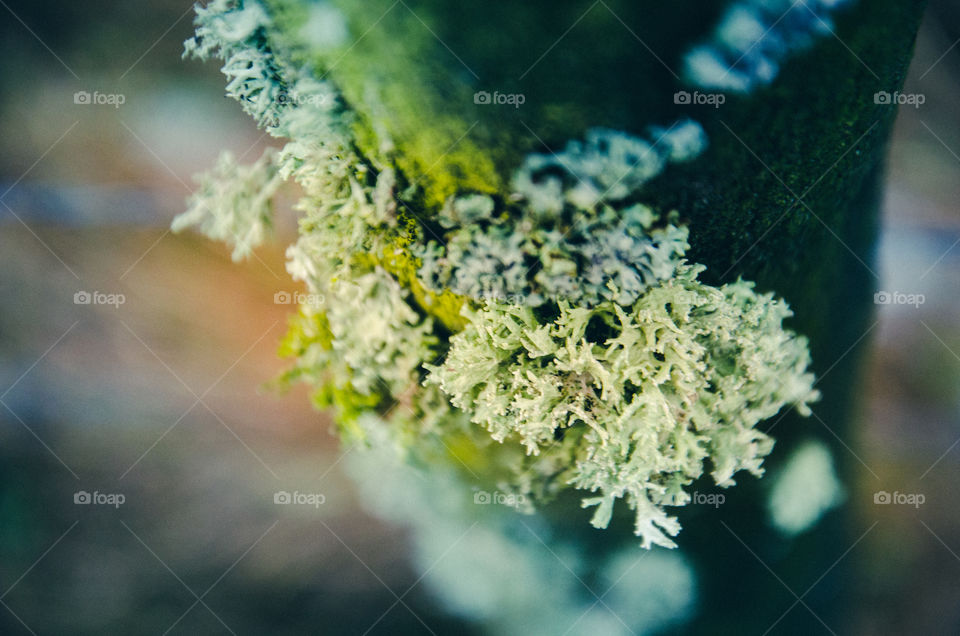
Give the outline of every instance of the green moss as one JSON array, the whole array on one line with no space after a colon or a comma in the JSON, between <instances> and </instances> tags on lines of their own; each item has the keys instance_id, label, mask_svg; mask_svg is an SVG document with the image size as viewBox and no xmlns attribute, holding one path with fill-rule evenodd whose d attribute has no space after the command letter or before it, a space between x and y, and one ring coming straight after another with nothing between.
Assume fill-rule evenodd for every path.
<instances>
[{"instance_id":1,"label":"green moss","mask_svg":"<svg viewBox=\"0 0 960 636\"><path fill-rule=\"evenodd\" d=\"M278 355L284 358L294 358L304 355L309 347L316 345L325 350L330 350L332 346L332 336L326 316L323 312L309 312L302 308L288 319L288 329L278 347Z\"/></svg>"},{"instance_id":2,"label":"green moss","mask_svg":"<svg viewBox=\"0 0 960 636\"><path fill-rule=\"evenodd\" d=\"M335 421L339 428L344 439L348 441L363 439L362 430L357 427L357 421L362 415L367 414L381 404L381 396L373 394L364 394L354 390L350 383L339 385L333 381L321 383L312 393L311 398L312 402L317 409L322 410L333 409L336 415Z\"/></svg>"},{"instance_id":3,"label":"green moss","mask_svg":"<svg viewBox=\"0 0 960 636\"><path fill-rule=\"evenodd\" d=\"M595 125L640 132L666 112L673 91L670 71L636 40L640 37L670 66L676 66L687 36L701 37L718 7L703 0L681 0L684 10L653 1L613 0L590 8L572 0L559 0L547 11L538 3L451 3L440 0L422 0L396 4L389 0L334 0L347 18L353 38L341 48L317 56L317 70L335 80L349 103L364 115L357 139L365 154L378 152L386 131L396 152L396 165L424 188L427 207L434 212L450 195L466 191L500 193L526 153L543 149L541 140L558 148ZM521 107L474 103L475 92L525 95ZM685 15L694 10L703 18L692 25Z\"/></svg>"},{"instance_id":4,"label":"green moss","mask_svg":"<svg viewBox=\"0 0 960 636\"><path fill-rule=\"evenodd\" d=\"M292 37L292 34L297 34L302 28L307 19L309 12L309 4L296 0L257 0L268 8L271 18L273 35L284 39L291 44L295 43L296 38Z\"/></svg>"},{"instance_id":5,"label":"green moss","mask_svg":"<svg viewBox=\"0 0 960 636\"><path fill-rule=\"evenodd\" d=\"M293 359L293 366L273 382L275 388L285 389L298 382L306 382L314 387L311 396L312 403L319 409L333 408L336 413L336 421L344 435L353 438L360 434L355 424L359 416L377 407L383 401L380 394L365 394L354 389L352 383L336 376L336 372L321 365L312 366L307 361L316 358L318 351L331 352L333 348L333 337L325 312L312 312L302 309L290 317L287 331L278 348L279 357Z\"/></svg>"},{"instance_id":6,"label":"green moss","mask_svg":"<svg viewBox=\"0 0 960 636\"><path fill-rule=\"evenodd\" d=\"M449 106L448 99L465 104L472 103L472 90L461 83L443 82L444 72L435 55L435 42L429 32L401 4L388 12L389 5L378 2L358 3L339 3L356 35L367 31L377 16L384 16L383 28L396 29L399 37L385 37L377 24L369 35L358 41L352 39L340 49L321 53L316 66L336 81L346 101L362 114L355 125L356 141L362 152L371 156L382 156L386 139L391 156L402 173L412 176L425 193L426 208L439 208L446 199L462 189L493 193L501 190L503 183L497 171L493 154L474 138L464 134L469 126Z\"/></svg>"},{"instance_id":7,"label":"green moss","mask_svg":"<svg viewBox=\"0 0 960 636\"><path fill-rule=\"evenodd\" d=\"M408 247L387 247L378 263L398 281L400 285L410 292L418 305L425 313L437 319L451 332L455 333L463 329L466 323L461 313L466 298L447 290L438 293L425 287L417 275L422 261L411 254Z\"/></svg>"}]
</instances>

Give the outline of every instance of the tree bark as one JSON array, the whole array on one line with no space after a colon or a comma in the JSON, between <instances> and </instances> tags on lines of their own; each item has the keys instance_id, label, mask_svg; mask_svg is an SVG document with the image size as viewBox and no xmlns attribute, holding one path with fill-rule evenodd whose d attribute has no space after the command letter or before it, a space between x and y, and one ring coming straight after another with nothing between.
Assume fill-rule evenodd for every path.
<instances>
[{"instance_id":1,"label":"tree bark","mask_svg":"<svg viewBox=\"0 0 960 636\"><path fill-rule=\"evenodd\" d=\"M774 472L799 442L815 437L831 448L845 484L853 483L865 470L852 453L851 411L857 396L857 363L870 327L871 297L879 282L873 264L885 150L897 107L875 103L874 93L901 89L925 2L914 0L861 1L836 14L836 28L786 60L775 82L748 95L729 95L722 107L675 105L671 96L685 86L674 75L684 50L706 36L721 14L716 2L601 2L588 9L585 3L449 3L426 0L388 11L380 26L330 73L349 100L362 101L367 81L386 86L383 108L406 173L423 175L426 206L451 194L449 187L471 166L483 166L471 183L475 190L497 193L527 153L557 150L595 125L637 132L689 116L702 123L711 147L693 163L672 167L650 185L646 200L662 209L677 209L691 228L689 259L707 265L704 281L719 285L741 276L786 299L796 312L791 327L808 337L822 397L809 420L790 413L763 426L778 441L765 466ZM683 633L738 634L763 633L814 633L843 630L854 558L842 555L866 529L843 508L828 514L817 526L795 539L784 538L770 527L765 510L768 483L742 475L719 511L680 509L680 548L692 561L699 580L698 614ZM606 551L630 539L625 521L602 533L584 527L583 520L557 517L555 521L589 550ZM520 108L474 108L469 96L477 90L523 93L526 102ZM345 9L355 29L365 27L391 5L385 0ZM390 49L422 62L415 69ZM569 511L571 500L552 507Z\"/></svg>"}]
</instances>

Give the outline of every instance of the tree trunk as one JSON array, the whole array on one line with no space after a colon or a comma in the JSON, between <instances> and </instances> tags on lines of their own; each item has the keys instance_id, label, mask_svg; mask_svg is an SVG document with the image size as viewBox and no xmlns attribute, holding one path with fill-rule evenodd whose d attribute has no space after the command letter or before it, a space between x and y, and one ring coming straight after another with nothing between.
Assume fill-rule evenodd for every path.
<instances>
[{"instance_id":1,"label":"tree trunk","mask_svg":"<svg viewBox=\"0 0 960 636\"><path fill-rule=\"evenodd\" d=\"M710 141L710 149L690 164L673 167L651 185L647 199L664 209L677 209L691 228L690 260L707 264L706 280L716 285L744 277L788 300L795 313L792 328L808 336L823 398L808 420L790 413L765 425L778 442L766 465L774 473L801 440L818 439L831 448L845 484L861 477L864 469L851 450L850 414L856 397L856 367L869 326L870 300L878 281L872 266L884 153L897 108L875 102L874 93L901 89L924 2L896 0L865 1L837 14L835 29L785 60L775 81L746 95L728 94L721 106L676 104L670 97L683 86L674 73L684 50L707 35L720 14L714 3L601 2L590 8L573 2L453 4L430 0L395 9L385 0L353 8L341 2L356 30L387 11L380 25L330 72L349 100L362 101L367 82L385 85L383 110L409 174L422 174L427 203L443 200L469 168L475 190L496 192L526 153L558 149L593 125L636 131L688 116L702 122ZM717 512L681 509L680 550L692 561L699 580L698 614L685 630L692 634L760 634L776 622L774 633L815 633L842 630L852 558L842 556L866 528L843 512L831 512L812 530L788 540L771 529L765 510L767 483L743 476ZM601 553L623 545L609 534L581 529L582 521L557 518L557 525L577 524L570 532L587 548ZM476 108L466 100L475 90L524 95L523 105ZM402 49L410 58L388 55L391 47ZM423 60L415 69L405 59Z\"/></svg>"}]
</instances>

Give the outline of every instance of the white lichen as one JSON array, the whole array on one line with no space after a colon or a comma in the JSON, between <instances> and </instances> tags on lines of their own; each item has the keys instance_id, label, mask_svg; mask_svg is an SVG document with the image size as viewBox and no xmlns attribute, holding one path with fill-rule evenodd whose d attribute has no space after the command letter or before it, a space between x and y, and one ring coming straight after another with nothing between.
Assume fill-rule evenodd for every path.
<instances>
[{"instance_id":1,"label":"white lichen","mask_svg":"<svg viewBox=\"0 0 960 636\"><path fill-rule=\"evenodd\" d=\"M552 454L567 446L575 460L563 473L569 484L598 495L584 499L584 506L598 506L592 522L596 527L608 526L616 499L623 499L635 513L635 531L645 545L672 546L680 525L664 511L664 506L684 505L690 498L683 488L702 475L709 460L713 481L724 487L732 485L735 472L745 470L759 477L763 458L772 448L773 440L754 427L790 403L804 412L814 398L806 341L781 326L791 313L784 303L754 292L751 284L742 281L714 289L695 280L702 267L685 266L626 308L609 301L591 309L559 303L559 315L544 324L530 308L486 302L478 311L465 310L470 322L464 331L451 338L451 348L444 362L432 368L428 381L441 387L454 403L500 442L523 445L529 455Z\"/></svg>"},{"instance_id":2,"label":"white lichen","mask_svg":"<svg viewBox=\"0 0 960 636\"><path fill-rule=\"evenodd\" d=\"M835 472L832 455L828 447L821 441L811 439L792 452L786 463L774 477L768 504L769 514L775 526L785 534L796 535L812 527L829 510L840 504L845 498L842 485Z\"/></svg>"},{"instance_id":3,"label":"white lichen","mask_svg":"<svg viewBox=\"0 0 960 636\"><path fill-rule=\"evenodd\" d=\"M687 230L662 217L647 206L623 201L637 196L646 182L658 175L669 162L691 161L707 148L706 134L696 121L682 120L667 128L651 127L652 142L610 129L592 129L585 140L570 142L560 154L530 154L513 177L511 204L504 213L495 213L495 203L489 196L472 194L450 199L438 219L449 230L442 241L431 241L416 252L422 263L420 275L430 289L448 289L473 299L508 298L533 306L560 300L591 306L608 299L629 306L651 285L672 276L688 247Z\"/></svg>"},{"instance_id":4,"label":"white lichen","mask_svg":"<svg viewBox=\"0 0 960 636\"><path fill-rule=\"evenodd\" d=\"M684 69L687 80L702 88L746 93L772 82L779 72L781 64L790 55L808 48L815 39L833 31L832 12L848 4L850 0L740 0L727 8L708 41L695 45L684 57Z\"/></svg>"},{"instance_id":5,"label":"white lichen","mask_svg":"<svg viewBox=\"0 0 960 636\"><path fill-rule=\"evenodd\" d=\"M295 35L278 32L263 2L214 0L198 11L197 36L186 43L187 54L223 57L229 92L274 137L286 140L282 150L270 150L253 166L240 166L226 154L175 223L176 230L194 224L209 235L232 243L238 259L261 240L270 223L270 201L282 181L292 179L303 189L298 241L288 249L288 271L322 301L301 308L282 350L295 359L286 379L310 382L318 405L336 407L341 430L370 446L397 446L424 464L456 459L470 472L467 461L499 488L538 504L570 486L585 491L584 506L597 506L592 524L606 528L618 499L630 506L642 544L671 546L680 526L664 509L689 502L685 488L708 469L717 485L728 487L739 470L758 475L773 442L755 426L790 403L804 413L814 393L806 342L781 324L791 315L785 304L741 281L715 289L696 280L703 267L684 262L689 231L674 213L661 213L641 203L645 186L671 163L694 160L706 148L706 136L698 123L687 120L649 131L648 139L609 129L594 129L556 154L529 154L515 173L509 191L497 194L459 192L439 211L416 209L415 175L400 174L390 157L396 148L381 138L379 156L364 156L354 142L354 119L332 83L312 76L308 47L329 36L312 27ZM441 301L463 310L464 325L442 327L428 312ZM438 226L443 237L427 243ZM433 365L449 343L445 361Z\"/></svg>"},{"instance_id":6,"label":"white lichen","mask_svg":"<svg viewBox=\"0 0 960 636\"><path fill-rule=\"evenodd\" d=\"M530 214L535 217L558 215L568 204L580 210L590 209L603 202L615 202L638 193L644 184L661 173L669 160L689 160L706 148L706 138L699 124L690 120L682 120L667 128L653 128L654 137L648 140L616 130L597 128L590 130L583 141L573 140L559 153L536 153L528 155L512 180L512 192L523 199Z\"/></svg>"},{"instance_id":7,"label":"white lichen","mask_svg":"<svg viewBox=\"0 0 960 636\"><path fill-rule=\"evenodd\" d=\"M205 235L215 240L221 240L233 246L232 259L238 261L249 255L252 249L262 243L271 228L273 207L271 201L284 179L279 175L278 156L275 150L269 149L252 165L239 165L231 152L226 151L222 153L212 171L195 177L199 188L188 198L188 209L173 220L172 229L176 233L189 226L195 226Z\"/></svg>"}]
</instances>

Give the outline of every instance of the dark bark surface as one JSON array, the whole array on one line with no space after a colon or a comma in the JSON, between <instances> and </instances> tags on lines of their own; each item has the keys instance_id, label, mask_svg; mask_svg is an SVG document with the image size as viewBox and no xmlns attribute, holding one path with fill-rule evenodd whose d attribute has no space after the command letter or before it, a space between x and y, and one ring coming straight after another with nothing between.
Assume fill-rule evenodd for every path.
<instances>
[{"instance_id":1,"label":"dark bark surface","mask_svg":"<svg viewBox=\"0 0 960 636\"><path fill-rule=\"evenodd\" d=\"M747 96L730 95L720 108L675 105L671 95L682 86L671 73L686 45L703 37L717 16L717 3L680 3L651 8L650 3L611 3L586 11L577 3L479 5L473 8L426 1L410 5L451 51L442 51L429 35L417 45L433 53L415 75L384 80L407 84L392 105L399 146L408 141L407 116L417 119L438 108L455 121L435 138L440 146L476 120L465 155L442 160L436 171L457 177L471 151L493 157L497 172L487 185L495 191L526 152L556 149L596 125L639 131L689 115L705 125L711 148L693 163L672 168L650 185L646 198L665 209L678 209L691 228L691 259L709 266L704 279L719 285L742 276L788 300L796 314L791 326L808 337L823 397L808 420L791 413L763 424L778 442L766 465L773 472L802 439L819 438L833 450L843 481L855 480L862 469L850 451L849 414L856 398L858 357L870 324L871 296L877 284L873 256L884 155L897 107L874 103L875 92L900 90L906 73L924 2L878 0L838 13L835 33L786 61L776 82ZM741 475L720 510L691 506L678 512L684 529L677 542L696 568L699 584L698 615L683 631L692 634L761 634L774 625L770 633L844 632L852 560L840 559L865 529L839 511L830 512L815 529L788 540L771 528L766 511L767 481ZM569 518L577 502L564 500L552 509L568 516L556 520L589 550L607 552L617 537L629 539L629 520L621 517L605 533L585 528L586 513ZM474 90L495 90L526 94L523 109L475 109L467 101ZM332 73L350 96L352 72L367 72L361 54L353 57L356 68ZM583 19L538 63L533 52L546 50L579 15ZM440 98L417 98L417 85L439 87ZM442 178L428 184L446 195ZM408 16L395 16L399 33ZM404 150L417 156L417 141ZM398 67L387 63L385 74ZM627 33L619 18L635 32Z\"/></svg>"}]
</instances>

